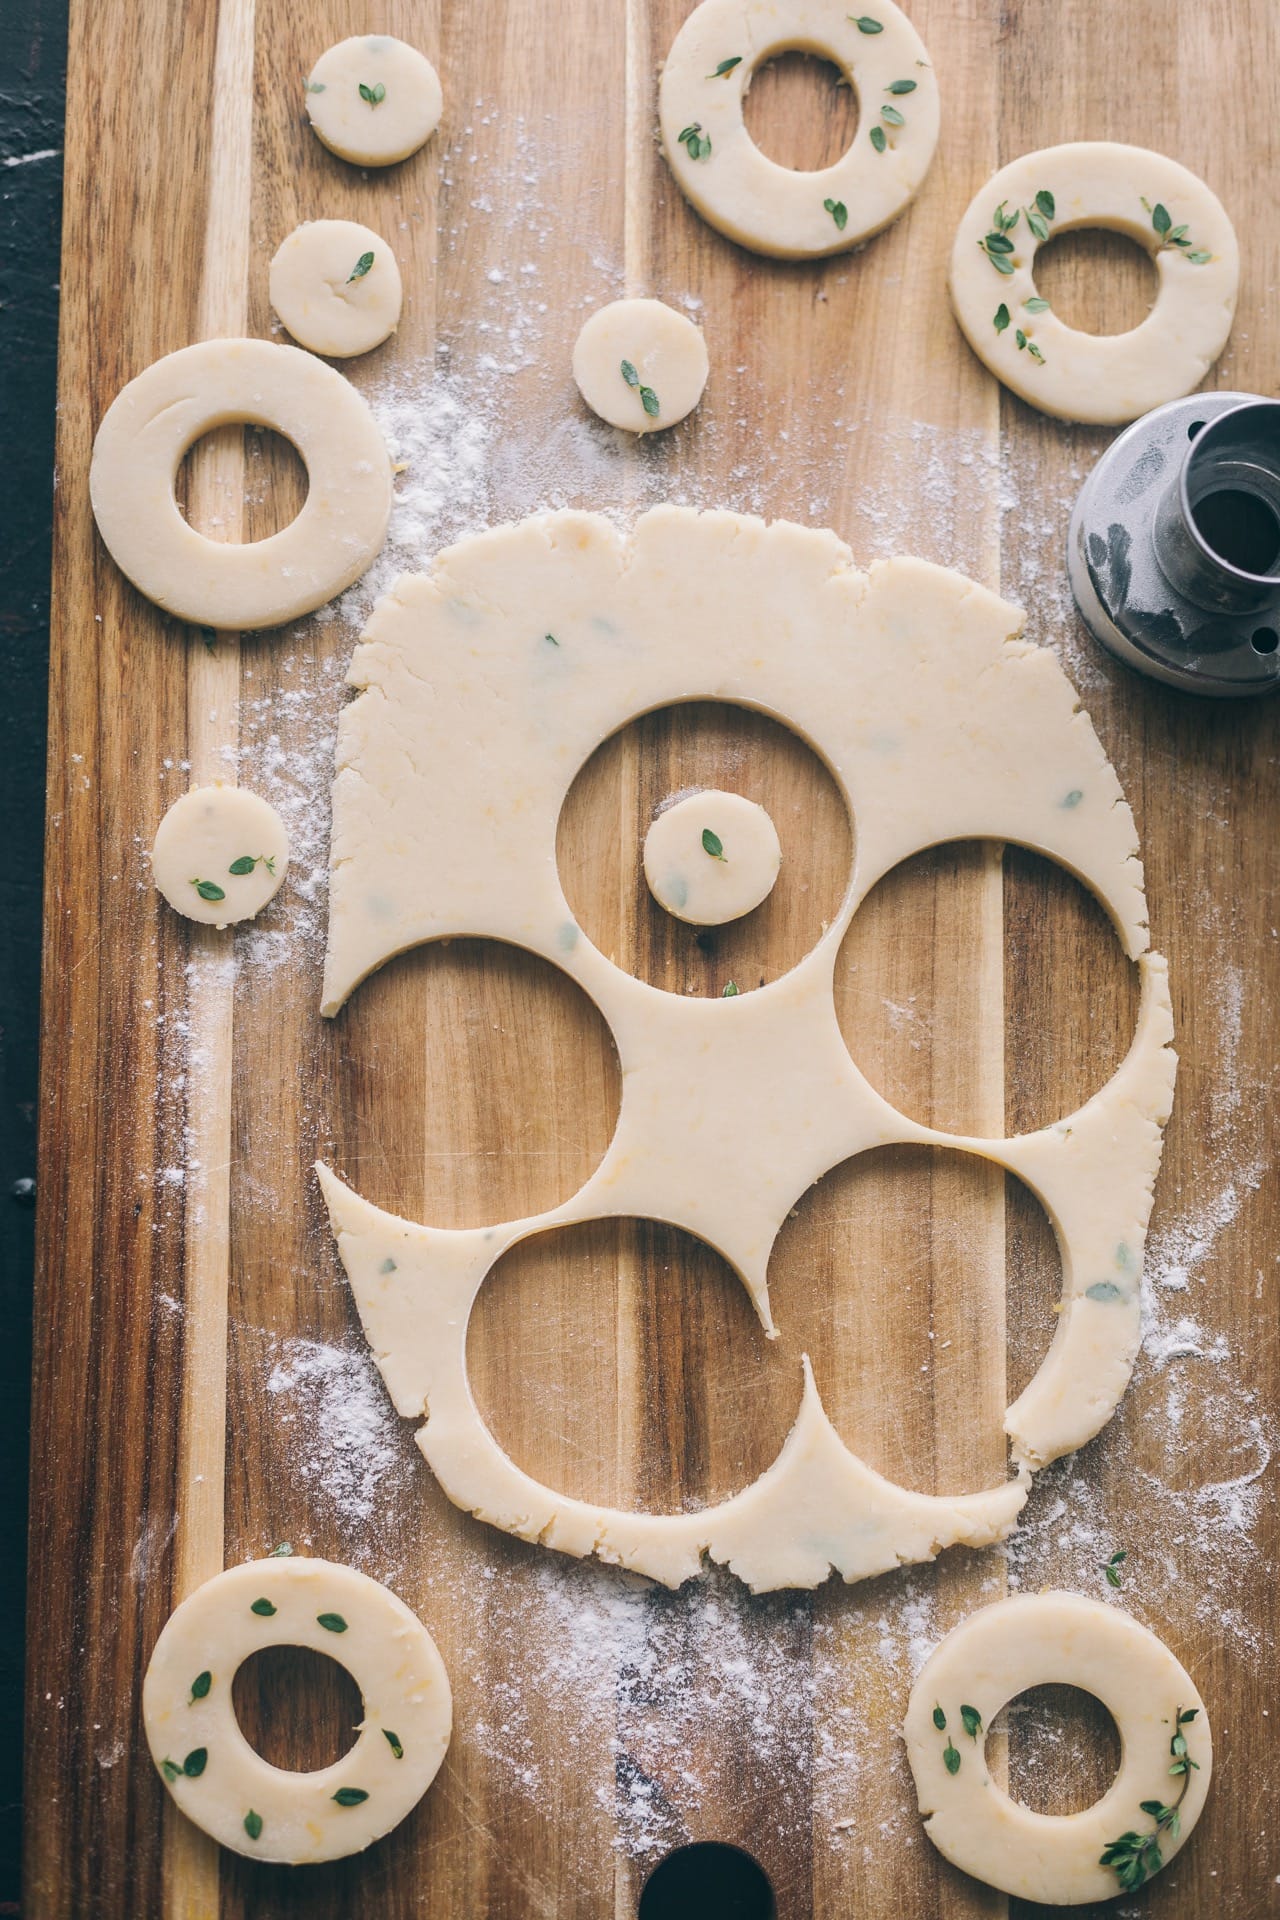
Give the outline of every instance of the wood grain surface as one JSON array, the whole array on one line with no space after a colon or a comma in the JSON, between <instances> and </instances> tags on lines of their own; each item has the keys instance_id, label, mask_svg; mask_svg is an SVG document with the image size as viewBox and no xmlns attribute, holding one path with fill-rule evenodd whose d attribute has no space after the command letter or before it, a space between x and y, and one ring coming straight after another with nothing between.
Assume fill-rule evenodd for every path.
<instances>
[{"instance_id":1,"label":"wood grain surface","mask_svg":"<svg viewBox=\"0 0 1280 1920\"><path fill-rule=\"evenodd\" d=\"M1166 150L1211 181L1242 234L1245 276L1234 338L1213 382L1267 393L1278 379L1280 17L1269 0L1220 9L1152 0L913 0L945 107L937 163L911 212L859 254L817 266L769 264L714 235L674 190L654 138L656 77L687 0L385 0L376 18L339 0L76 1L70 47L52 674L28 1729L27 1920L626 1917L654 1860L688 1838L740 1842L771 1875L780 1919L1030 1914L950 1870L922 1838L896 1732L919 1649L1010 1581L1106 1593L1098 1560L1126 1547L1124 1603L1166 1637L1210 1702L1220 1766L1195 1842L1128 1912L1244 1920L1276 1910L1275 1507L1263 1466L1279 1393L1272 1098L1278 994L1275 709L1202 703L1133 678L1098 655L1071 614L1060 562L1071 499L1107 436L1045 420L1000 391L968 353L947 311L944 265L955 221L983 179L1017 153L1069 138L1117 138ZM296 888L276 907L280 952L179 921L150 890L143 853L169 800L229 767L246 786L305 771L310 827L323 849L327 742L356 628L341 615L268 637L203 636L162 617L122 581L94 534L86 486L93 430L119 387L159 355L211 334L271 332L266 263L293 224L322 214L363 220L393 241L409 297L395 339L345 370L375 401L399 377L428 405L433 367L510 384L511 458L490 444L484 508L500 520L547 500L628 510L662 494L834 526L864 558L890 544L960 566L1029 605L1031 636L1061 648L1136 809L1157 945L1170 956L1182 1067L1154 1220L1161 1263L1152 1344L1116 1419L1079 1459L1044 1475L1012 1553L962 1554L857 1587L751 1600L725 1575L671 1596L512 1541L453 1510L380 1394L308 1169L323 1155L374 1201L443 1226L506 1219L567 1197L601 1156L618 1108L618 1065L597 1012L547 965L472 941L415 951L383 968L333 1024L317 1015L322 919ZM769 1270L780 1341L761 1340L740 1285L709 1249L649 1222L569 1229L512 1251L481 1294L467 1349L479 1404L513 1458L568 1491L658 1510L725 1496L768 1464L795 1411L799 1352L807 1350L839 1430L873 1464L913 1487L946 1492L997 1483L1007 1469L999 1416L1049 1341L1059 1267L1049 1224L1029 1194L963 1155L898 1151L837 1169L798 1204ZM208 1574L286 1539L384 1577L431 1627L455 1686L454 1745L422 1807L365 1857L296 1873L221 1855L175 1813L145 1753L140 1676L172 1605ZM1067 1113L1111 1072L1133 1030L1135 983L1100 912L1071 879L1019 850L954 845L889 875L853 923L837 970L840 1022L859 1065L905 1111L949 1129L1016 1130ZM559 857L574 911L618 963L676 992L712 993L784 970L840 899L856 828L809 750L759 717L709 705L653 715L603 746L580 774L561 821ZM589 440L610 498L556 449L587 428L567 368L583 313L623 289L699 300L714 372L697 417L644 445ZM788 887L743 927L697 941L652 907L635 854L656 801L691 782L732 784L767 801L783 836ZM446 121L424 152L382 175L344 167L305 128L300 80L326 44L374 25L420 44L442 72ZM1055 1811L1093 1799L1117 1764L1108 1716L1061 1693L1014 1715L992 1751L1022 1798ZM248 1733L280 1765L320 1765L348 1742L355 1705L338 1675L286 1649L241 1672L235 1698ZM225 429L188 460L186 511L220 538L259 537L297 511L297 459L266 437ZM848 144L858 107L817 61L788 55L752 88L751 131L788 165L820 165ZM1082 234L1045 251L1044 291L1077 324L1114 331L1144 310L1147 265L1127 242ZM534 347L513 372L490 329L494 290L530 265Z\"/></svg>"}]
</instances>

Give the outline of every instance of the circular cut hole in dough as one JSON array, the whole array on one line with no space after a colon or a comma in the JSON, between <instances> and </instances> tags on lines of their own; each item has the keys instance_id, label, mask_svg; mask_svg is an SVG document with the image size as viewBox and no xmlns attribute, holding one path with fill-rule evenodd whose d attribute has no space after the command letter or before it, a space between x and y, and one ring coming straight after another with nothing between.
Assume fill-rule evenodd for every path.
<instances>
[{"instance_id":1,"label":"circular cut hole in dough","mask_svg":"<svg viewBox=\"0 0 1280 1920\"><path fill-rule=\"evenodd\" d=\"M710 366L702 331L688 318L656 299L620 299L596 311L581 328L573 353L573 375L584 400L608 424L640 435L663 430L687 416L701 399Z\"/></svg>"},{"instance_id":2,"label":"circular cut hole in dough","mask_svg":"<svg viewBox=\"0 0 1280 1920\"><path fill-rule=\"evenodd\" d=\"M287 872L289 847L285 826L273 807L259 796L245 789L216 785L191 789L171 805L158 827L151 858L154 883L170 905L188 918L219 929L255 917L276 894Z\"/></svg>"},{"instance_id":3,"label":"circular cut hole in dough","mask_svg":"<svg viewBox=\"0 0 1280 1920\"><path fill-rule=\"evenodd\" d=\"M482 1418L504 1453L534 1478L566 1496L629 1511L664 1513L717 1504L751 1483L774 1462L796 1417L802 1383L799 1347L765 1338L741 1281L720 1254L690 1234L653 1220L621 1218L554 1227L519 1241L498 1260L476 1297L466 1339L467 1376ZM619 1347L619 1327L628 1329L627 1347Z\"/></svg>"},{"instance_id":4,"label":"circular cut hole in dough","mask_svg":"<svg viewBox=\"0 0 1280 1920\"><path fill-rule=\"evenodd\" d=\"M236 1720L249 1744L269 1764L286 1772L313 1772L336 1764L355 1743L364 1712L360 1691L350 1673L337 1660L306 1647L277 1643L250 1654L236 1672L231 1689Z\"/></svg>"},{"instance_id":5,"label":"circular cut hole in dough","mask_svg":"<svg viewBox=\"0 0 1280 1920\"><path fill-rule=\"evenodd\" d=\"M1075 1686L1048 1684L1030 1688L1007 1704L986 1731L986 1756L988 1767L998 1763L1002 1746L1007 1742L1009 1797L1036 1813L1049 1816L1073 1814L1097 1803L1110 1788L1121 1765L1119 1735L1111 1711L1095 1696Z\"/></svg>"},{"instance_id":6,"label":"circular cut hole in dough","mask_svg":"<svg viewBox=\"0 0 1280 1920\"><path fill-rule=\"evenodd\" d=\"M436 130L442 114L443 98L439 77L429 60L415 48L386 34L351 37L329 48L316 63L304 85L307 110L313 130L324 145L340 157L360 166L382 167L401 161L419 149Z\"/></svg>"},{"instance_id":7,"label":"circular cut hole in dough","mask_svg":"<svg viewBox=\"0 0 1280 1920\"><path fill-rule=\"evenodd\" d=\"M964 841L929 849L892 868L860 905L842 944L835 971L837 1017L852 1057L874 1087L900 1111L949 1133L1009 1136L1053 1123L1074 1112L1111 1079L1131 1046L1137 1023L1141 980L1095 895L1054 861L1014 845ZM1055 986L1064 977L1089 979L1089 1018L1083 1020ZM991 981L1002 978L1001 994L991 999Z\"/></svg>"},{"instance_id":8,"label":"circular cut hole in dough","mask_svg":"<svg viewBox=\"0 0 1280 1920\"><path fill-rule=\"evenodd\" d=\"M399 267L388 244L370 229L354 221L320 220L299 225L281 244L270 264L269 289L272 306L294 339L314 353L342 359L367 352L389 337L398 324L403 299Z\"/></svg>"},{"instance_id":9,"label":"circular cut hole in dough","mask_svg":"<svg viewBox=\"0 0 1280 1920\"><path fill-rule=\"evenodd\" d=\"M194 442L182 457L173 488L178 508L192 530L216 543L227 543L229 533L239 527L238 544L249 545L271 538L291 526L302 512L311 487L307 468L296 446L287 436L261 426L233 424L213 429Z\"/></svg>"},{"instance_id":10,"label":"circular cut hole in dough","mask_svg":"<svg viewBox=\"0 0 1280 1920\"><path fill-rule=\"evenodd\" d=\"M816 172L836 164L851 150L858 131L859 115L857 94L836 65L809 52L797 49L776 54L754 71L744 105L744 117L749 134L757 148L777 164L799 172Z\"/></svg>"},{"instance_id":11,"label":"circular cut hole in dough","mask_svg":"<svg viewBox=\"0 0 1280 1920\"><path fill-rule=\"evenodd\" d=\"M1036 255L1036 290L1066 327L1097 336L1115 336L1142 325L1153 308L1159 291L1158 271L1147 249L1124 233L1085 227L1051 238Z\"/></svg>"},{"instance_id":12,"label":"circular cut hole in dough","mask_svg":"<svg viewBox=\"0 0 1280 1920\"><path fill-rule=\"evenodd\" d=\"M599 1167L615 1130L621 1101L620 1072L610 1030L590 997L558 967L522 949L488 939L459 939L419 946L390 960L365 981L333 1031L335 1164L357 1170L370 1199L397 1214L453 1229L524 1217L567 1203Z\"/></svg>"},{"instance_id":13,"label":"circular cut hole in dough","mask_svg":"<svg viewBox=\"0 0 1280 1920\"><path fill-rule=\"evenodd\" d=\"M562 808L556 843L560 877L575 918L597 947L627 972L669 992L719 998L729 990L744 994L790 971L816 945L846 896L853 854L853 830L843 794L822 758L793 731L766 715L728 703L695 701L656 710L612 734L581 767ZM717 926L695 926L678 919L655 898L644 873L644 840L665 804L702 788L725 788L762 808L777 834L782 856L775 883L756 910Z\"/></svg>"},{"instance_id":14,"label":"circular cut hole in dough","mask_svg":"<svg viewBox=\"0 0 1280 1920\"><path fill-rule=\"evenodd\" d=\"M775 827L764 808L740 795L720 790L703 790L668 802L659 811L644 840L644 871L650 890L658 904L682 921L701 926L719 925L743 917L762 903L777 881L782 852Z\"/></svg>"}]
</instances>

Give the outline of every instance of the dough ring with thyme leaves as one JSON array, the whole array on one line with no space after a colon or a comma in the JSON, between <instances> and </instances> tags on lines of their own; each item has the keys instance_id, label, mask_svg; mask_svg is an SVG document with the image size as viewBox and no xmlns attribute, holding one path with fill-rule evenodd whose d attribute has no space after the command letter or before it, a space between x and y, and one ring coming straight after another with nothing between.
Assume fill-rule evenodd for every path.
<instances>
[{"instance_id":1,"label":"dough ring with thyme leaves","mask_svg":"<svg viewBox=\"0 0 1280 1920\"><path fill-rule=\"evenodd\" d=\"M1212 1771L1212 1741L1207 1715L1195 1684L1167 1646L1151 1631L1117 1608L1077 1594L1053 1592L1008 1597L970 1615L946 1637L921 1670L911 1694L903 1732L928 1837L949 1862L1015 1898L1054 1906L1102 1901L1141 1886L1184 1845L1202 1812ZM1088 1809L1064 1815L1041 1815L1013 1800L991 1777L984 1752L987 1729L1003 1707L1022 1692L1046 1684L1067 1684L1092 1694L1110 1710L1121 1738L1120 1768L1109 1790Z\"/></svg>"},{"instance_id":2,"label":"dough ring with thyme leaves","mask_svg":"<svg viewBox=\"0 0 1280 1920\"><path fill-rule=\"evenodd\" d=\"M658 98L663 149L682 192L707 222L747 249L778 258L812 258L848 251L899 217L921 186L931 164L939 129L939 92L924 44L894 0L877 0L859 15L843 0L702 0L678 32L665 64ZM776 55L797 48L833 63L857 93L862 117L852 146L834 165L815 171L795 171L768 158L752 140L744 120L744 101L755 72Z\"/></svg>"},{"instance_id":3,"label":"dough ring with thyme leaves","mask_svg":"<svg viewBox=\"0 0 1280 1920\"><path fill-rule=\"evenodd\" d=\"M260 630L301 617L344 590L368 568L384 541L392 497L391 465L383 437L365 400L341 374L299 347L229 337L185 347L153 363L120 391L97 429L90 470L90 494L97 527L116 564L145 596L181 620L222 630ZM300 513L288 526L266 539L240 543L212 541L188 523L176 502L175 483L183 457L195 442L218 427L238 422L270 427L292 442L308 470L308 494Z\"/></svg>"},{"instance_id":4,"label":"dough ring with thyme leaves","mask_svg":"<svg viewBox=\"0 0 1280 1920\"><path fill-rule=\"evenodd\" d=\"M834 534L729 513L658 507L625 534L599 515L558 511L468 539L438 556L429 575L402 577L367 624L347 679L361 693L339 719L323 1012L332 1016L374 968L419 943L465 935L515 944L555 963L597 1004L617 1044L624 1093L615 1134L598 1169L569 1202L534 1217L453 1231L383 1213L322 1168L323 1193L369 1344L400 1414L422 1421L418 1445L457 1505L518 1535L576 1555L596 1553L675 1586L699 1572L708 1553L758 1590L872 1576L955 1543L988 1544L1013 1528L1032 1468L1081 1445L1107 1421L1128 1381L1140 1338L1140 1261L1175 1069L1166 964L1150 953L1134 822L1098 740L1053 655L1020 639L1021 612L957 573L908 558L878 562L863 574ZM1004 1418L1018 1474L996 1488L937 1498L895 1486L854 1455L828 1421L812 1369L803 1365L796 1422L775 1463L752 1485L706 1511L658 1515L612 1510L544 1486L507 1459L482 1420L466 1376L467 1321L487 1274L511 1245L561 1225L619 1216L664 1220L708 1242L736 1268L770 1336L767 1266L780 1226L811 1184L858 1153L894 1143L938 1144L989 1158L1031 1186L1056 1228L1064 1275L1054 1337L1040 1368ZM888 870L924 848L955 838L1011 840L1037 848L1083 879L1107 907L1143 987L1136 1035L1116 1074L1073 1115L1011 1139L963 1138L913 1122L871 1088L843 1041L832 997L837 954L857 907ZM616 967L575 922L556 865L557 819L576 773L601 743L641 714L705 697L768 713L808 741L837 780L854 826L854 865L844 899L816 944L791 971L757 990L707 1001L661 991ZM716 865L715 845L694 842L696 856ZM731 855L728 824L712 830Z\"/></svg>"},{"instance_id":5,"label":"dough ring with thyme leaves","mask_svg":"<svg viewBox=\"0 0 1280 1920\"><path fill-rule=\"evenodd\" d=\"M1239 249L1230 219L1218 199L1196 175L1166 156L1139 147L1100 142L1067 144L1024 155L998 172L972 201L957 229L950 265L950 292L957 321L976 354L1003 383L1032 405L1059 418L1099 424L1125 423L1195 388L1224 348L1232 326L1239 276ZM1120 232L1150 253L1160 284L1152 310L1138 326L1118 335L1096 335L1066 326L1036 288L1034 268L1038 247L1061 234L1089 226Z\"/></svg>"},{"instance_id":6,"label":"dough ring with thyme leaves","mask_svg":"<svg viewBox=\"0 0 1280 1920\"><path fill-rule=\"evenodd\" d=\"M143 1720L153 1760L182 1812L219 1843L252 1858L294 1864L326 1861L361 1851L397 1825L425 1794L445 1756L453 1723L449 1680L434 1641L417 1616L389 1589L354 1568L320 1559L275 1556L230 1568L205 1583L177 1607L160 1634L143 1683ZM329 1656L346 1668L361 1691L364 1712L355 1744L331 1767L291 1773L269 1764L250 1746L239 1726L232 1698L233 1679L244 1660L264 1647L295 1644Z\"/></svg>"}]
</instances>

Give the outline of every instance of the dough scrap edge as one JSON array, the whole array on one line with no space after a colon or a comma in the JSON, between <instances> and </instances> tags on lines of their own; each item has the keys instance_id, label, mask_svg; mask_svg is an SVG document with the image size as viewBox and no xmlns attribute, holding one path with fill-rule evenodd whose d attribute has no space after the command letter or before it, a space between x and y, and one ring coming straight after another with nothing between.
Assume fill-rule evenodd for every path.
<instances>
[{"instance_id":1,"label":"dough scrap edge","mask_svg":"<svg viewBox=\"0 0 1280 1920\"><path fill-rule=\"evenodd\" d=\"M393 1260L396 1289L413 1295L409 1315L419 1322L432 1315L429 1267L440 1233L385 1213L360 1197L320 1162L316 1169L345 1270L375 1359L401 1414L426 1417L416 1441L448 1497L463 1510L516 1536L579 1558L593 1555L674 1588L704 1572L704 1556L726 1566L754 1592L820 1586L834 1570L849 1584L910 1564L933 1560L947 1546L987 1547L1010 1534L1030 1492L1027 1471L991 1491L950 1497L925 1495L899 1488L866 1465L842 1442L823 1409L807 1355L800 1410L776 1460L758 1479L723 1503L699 1512L671 1515L632 1513L558 1495L511 1462L482 1421L470 1392L465 1366L466 1316L457 1293L443 1302L435 1325L419 1327L430 1343L434 1389L418 1406L396 1394L396 1358L383 1344L389 1323L407 1312L403 1300L388 1317L385 1296L393 1278L381 1270Z\"/></svg>"}]
</instances>

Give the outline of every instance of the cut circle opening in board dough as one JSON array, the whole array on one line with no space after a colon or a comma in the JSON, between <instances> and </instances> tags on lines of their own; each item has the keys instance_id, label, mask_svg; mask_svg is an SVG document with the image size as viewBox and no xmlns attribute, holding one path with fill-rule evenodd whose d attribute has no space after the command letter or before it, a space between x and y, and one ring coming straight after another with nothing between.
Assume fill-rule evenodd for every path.
<instances>
[{"instance_id":1,"label":"cut circle opening in board dough","mask_svg":"<svg viewBox=\"0 0 1280 1920\"><path fill-rule=\"evenodd\" d=\"M1020 612L953 571L902 558L860 572L831 533L667 506L644 514L628 536L600 516L560 511L462 541L376 607L348 675L361 694L340 720L323 1012L331 1014L387 955L415 941L479 931L553 957L591 994L612 1030L623 1075L623 1104L609 1153L572 1201L550 1214L457 1234L380 1213L322 1168L324 1195L368 1339L399 1411L426 1420L418 1443L453 1500L482 1518L571 1553L596 1552L675 1584L697 1572L704 1554L727 1561L754 1586L812 1585L834 1567L848 1579L1008 1531L1025 1496L1025 1472L1083 1443L1110 1417L1131 1373L1140 1334L1140 1263L1175 1066L1166 965L1151 953L1134 823L1100 745L1056 659L1022 639ZM849 1453L832 1430L810 1376L794 1430L773 1469L737 1498L703 1516L630 1517L564 1499L516 1470L485 1433L466 1382L465 1327L475 1293L506 1246L541 1227L622 1214L669 1221L713 1245L741 1275L767 1333L769 1253L793 1200L833 1165L894 1141L953 1146L986 1156L1030 1185L1055 1223L1063 1258L1063 1293L1050 1352L1005 1419L1020 1477L989 1493L938 1501L895 1487ZM1088 878L1140 962L1143 1001L1133 1047L1112 1080L1063 1123L1012 1139L944 1136L897 1113L858 1073L835 1020L832 968L851 917L876 880L910 852L948 836L1030 843ZM636 715L700 698L781 715L831 766L858 826L853 874L842 906L816 946L791 972L754 992L710 1001L664 993L621 971L584 933L567 905L556 863L556 828L573 769ZM958 714L955 687L981 689Z\"/></svg>"},{"instance_id":2,"label":"cut circle opening in board dough","mask_svg":"<svg viewBox=\"0 0 1280 1920\"><path fill-rule=\"evenodd\" d=\"M882 230L905 210L929 172L939 129L938 89L926 48L904 13L890 0L875 7L875 32L863 29L842 0L702 0L680 27L665 63L659 90L659 118L664 153L684 196L709 224L750 250L780 258L818 258L849 250ZM756 69L777 54L798 50L816 54L835 63L857 93L861 120L850 150L835 164L813 172L797 172L770 159L751 140L742 106Z\"/></svg>"}]
</instances>

